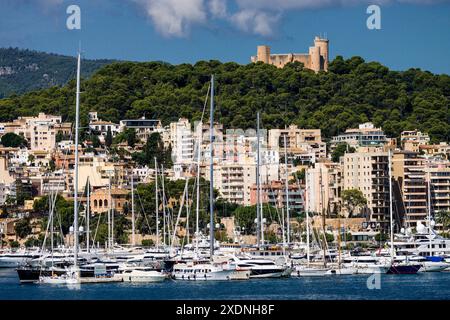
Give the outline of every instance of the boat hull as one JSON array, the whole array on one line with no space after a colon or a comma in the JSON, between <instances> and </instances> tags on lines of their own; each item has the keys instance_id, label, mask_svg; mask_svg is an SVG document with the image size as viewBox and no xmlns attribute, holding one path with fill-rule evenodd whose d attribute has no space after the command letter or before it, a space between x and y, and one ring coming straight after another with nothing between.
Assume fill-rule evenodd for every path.
<instances>
[{"instance_id":1,"label":"boat hull","mask_svg":"<svg viewBox=\"0 0 450 320\"><path fill-rule=\"evenodd\" d=\"M390 274L417 274L417 272L421 269L421 265L395 265L391 266L387 273Z\"/></svg>"}]
</instances>

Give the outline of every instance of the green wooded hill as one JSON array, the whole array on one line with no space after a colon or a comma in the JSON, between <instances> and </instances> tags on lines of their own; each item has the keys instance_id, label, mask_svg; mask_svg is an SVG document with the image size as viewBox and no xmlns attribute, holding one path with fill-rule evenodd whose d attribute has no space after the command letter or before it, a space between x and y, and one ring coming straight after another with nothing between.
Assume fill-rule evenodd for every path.
<instances>
[{"instance_id":1,"label":"green wooded hill","mask_svg":"<svg viewBox=\"0 0 450 320\"><path fill-rule=\"evenodd\" d=\"M214 61L201 61L193 65L188 64L172 65L161 62L134 63L130 62L113 63L104 67L82 83L81 109L82 113L81 125L86 126L88 111L98 111L100 118L116 122L124 118L136 118L141 117L161 119L164 125L183 117L197 121L201 116L211 74L216 74L216 108L215 120L223 123L226 128L255 128L256 111L261 110L262 125L267 129L295 124L303 128L320 128L324 137L330 137L366 121L372 121L377 126L381 126L389 136L398 137L401 131L418 129L429 133L434 141L448 141L450 137L450 75L438 75L415 68L400 72L391 70L376 62L365 62L361 57L354 57L346 60L338 56L330 65L329 72L315 73L306 69L299 63L292 63L281 69L260 63L244 65ZM52 88L0 100L0 121L10 120L22 115L33 115L41 111L52 114L63 114L65 121L74 119L75 81L71 80L66 86Z\"/></svg>"},{"instance_id":2,"label":"green wooded hill","mask_svg":"<svg viewBox=\"0 0 450 320\"><path fill-rule=\"evenodd\" d=\"M76 58L72 57L27 50L23 50L16 48L0 48L0 98L8 96L12 94L20 94L34 90L51 87L57 85L64 85L76 75ZM111 60L83 60L83 75L87 77L101 67L112 62Z\"/></svg>"}]
</instances>

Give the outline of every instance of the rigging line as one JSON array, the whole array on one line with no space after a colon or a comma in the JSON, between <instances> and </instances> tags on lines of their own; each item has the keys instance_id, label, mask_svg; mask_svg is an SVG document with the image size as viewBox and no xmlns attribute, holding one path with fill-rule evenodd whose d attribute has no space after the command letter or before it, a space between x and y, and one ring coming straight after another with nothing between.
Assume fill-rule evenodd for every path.
<instances>
[{"instance_id":1,"label":"rigging line","mask_svg":"<svg viewBox=\"0 0 450 320\"><path fill-rule=\"evenodd\" d=\"M145 221L147 224L149 231L150 233L151 231L151 229L150 224L147 217L142 201L141 197L140 196L139 192L137 192L136 192L138 196L139 202L141 207L141 211L138 213L143 214ZM135 190L137 191L137 189Z\"/></svg>"},{"instance_id":2,"label":"rigging line","mask_svg":"<svg viewBox=\"0 0 450 320\"><path fill-rule=\"evenodd\" d=\"M100 212L98 218L97 225L95 231L93 240L94 242L94 248L95 246L95 242L97 239L97 233L99 228L100 222L102 216L102 212Z\"/></svg>"}]
</instances>

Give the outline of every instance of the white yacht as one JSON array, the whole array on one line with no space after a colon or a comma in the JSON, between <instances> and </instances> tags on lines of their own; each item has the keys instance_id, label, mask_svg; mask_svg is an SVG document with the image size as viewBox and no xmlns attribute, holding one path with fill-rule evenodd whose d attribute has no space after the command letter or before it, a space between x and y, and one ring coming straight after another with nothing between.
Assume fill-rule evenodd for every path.
<instances>
[{"instance_id":1,"label":"white yacht","mask_svg":"<svg viewBox=\"0 0 450 320\"><path fill-rule=\"evenodd\" d=\"M443 256L450 255L450 239L445 238L438 234L436 232L433 228L429 228L418 221L416 228L417 232L413 234L410 229L402 230L403 232L395 235L394 245L395 251L399 254L403 254L423 256Z\"/></svg>"},{"instance_id":2,"label":"white yacht","mask_svg":"<svg viewBox=\"0 0 450 320\"><path fill-rule=\"evenodd\" d=\"M281 264L276 264L273 260L269 259L254 258L248 257L239 257L235 256L233 259L236 264L236 268L240 270L245 270L250 271L250 278L273 278L288 277L291 275L292 269L288 266Z\"/></svg>"},{"instance_id":3,"label":"white yacht","mask_svg":"<svg viewBox=\"0 0 450 320\"><path fill-rule=\"evenodd\" d=\"M33 259L39 258L40 254L38 250L32 251L23 250L19 250L17 251L7 251L0 254L0 268L16 268L21 265L24 264Z\"/></svg>"},{"instance_id":4,"label":"white yacht","mask_svg":"<svg viewBox=\"0 0 450 320\"><path fill-rule=\"evenodd\" d=\"M348 256L343 258L342 265L349 268L354 268L358 274L384 274L388 272L392 264L390 258L367 255L368 256Z\"/></svg>"},{"instance_id":5,"label":"white yacht","mask_svg":"<svg viewBox=\"0 0 450 320\"><path fill-rule=\"evenodd\" d=\"M175 264L173 268L172 277L177 280L201 281L238 280L245 280L250 278L250 271L243 269L239 268L235 265L231 264L225 264L203 263L197 264L191 262L187 263L179 263Z\"/></svg>"},{"instance_id":6,"label":"white yacht","mask_svg":"<svg viewBox=\"0 0 450 320\"><path fill-rule=\"evenodd\" d=\"M166 274L151 268L139 267L129 267L120 272L117 276L122 278L123 282L162 282L167 278Z\"/></svg>"}]
</instances>

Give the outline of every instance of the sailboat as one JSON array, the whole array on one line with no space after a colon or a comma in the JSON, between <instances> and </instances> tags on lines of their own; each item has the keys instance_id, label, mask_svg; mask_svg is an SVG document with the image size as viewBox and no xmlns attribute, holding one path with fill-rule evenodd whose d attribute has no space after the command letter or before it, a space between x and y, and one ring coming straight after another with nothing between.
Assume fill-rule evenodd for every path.
<instances>
[{"instance_id":1,"label":"sailboat","mask_svg":"<svg viewBox=\"0 0 450 320\"><path fill-rule=\"evenodd\" d=\"M80 85L81 55L79 52L77 63L77 76L76 99L76 108L75 131L75 161L74 184L74 222L73 226L74 238L74 261L73 266L70 266L66 273L59 275L53 274L50 276L42 276L39 278L39 282L45 284L66 284L71 285L80 283L80 271L78 267L78 254L79 248L78 225L78 165L79 157L78 153L79 137L79 125Z\"/></svg>"},{"instance_id":2,"label":"sailboat","mask_svg":"<svg viewBox=\"0 0 450 320\"><path fill-rule=\"evenodd\" d=\"M310 252L311 248L310 243L310 230L309 213L306 209L306 219L307 243L306 247L307 253L307 261L306 265L304 264L296 265L294 270L292 274L294 276L303 277L307 276L308 277L318 277L325 276L331 274L331 268L326 267L326 254L325 249L326 251L325 245L323 249L324 250L323 259L323 264L317 265L319 264L311 264L311 257ZM320 186L322 189L321 177L320 173ZM319 195L322 200L322 190ZM325 232L324 237L325 239ZM326 244L326 238L325 241Z\"/></svg>"},{"instance_id":3,"label":"sailboat","mask_svg":"<svg viewBox=\"0 0 450 320\"><path fill-rule=\"evenodd\" d=\"M210 91L211 95L210 99L210 190L209 195L210 199L209 204L210 214L209 233L210 231L209 248L209 261L195 259L191 261L187 262L186 261L177 263L173 266L172 277L177 280L208 281L209 280L242 280L249 279L250 275L250 271L246 270L240 270L233 261L214 262L215 241L214 234L214 198L213 180L214 166L213 162L214 148L213 149L214 141L214 75L212 75ZM199 244L197 238L196 245L196 250L198 253ZM197 222L197 237L199 235ZM198 201L197 203L197 216L198 214ZM185 192L188 190L186 183ZM197 190L197 202L199 195ZM197 160L200 162L200 158Z\"/></svg>"},{"instance_id":4,"label":"sailboat","mask_svg":"<svg viewBox=\"0 0 450 320\"><path fill-rule=\"evenodd\" d=\"M415 274L421 269L421 265L416 263L412 263L408 258L404 261L396 262L395 258L394 241L394 234L393 211L393 205L392 182L392 154L391 156L392 151L389 149L388 153L389 181L389 199L390 209L389 207L390 215L390 250L391 266L387 273L390 274Z\"/></svg>"}]
</instances>

